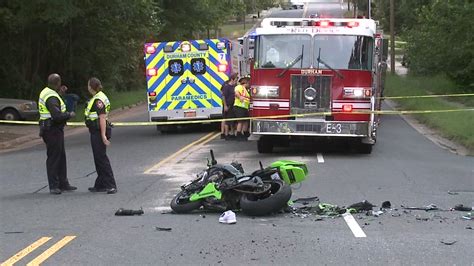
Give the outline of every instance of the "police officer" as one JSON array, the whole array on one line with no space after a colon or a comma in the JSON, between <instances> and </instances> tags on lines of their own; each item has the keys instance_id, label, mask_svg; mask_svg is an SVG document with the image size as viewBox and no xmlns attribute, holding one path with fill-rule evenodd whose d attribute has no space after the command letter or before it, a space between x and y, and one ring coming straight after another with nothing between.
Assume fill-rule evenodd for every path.
<instances>
[{"instance_id":1,"label":"police officer","mask_svg":"<svg viewBox=\"0 0 474 266\"><path fill-rule=\"evenodd\" d=\"M110 145L111 128L107 120L107 115L110 110L110 103L106 95L102 91L103 87L99 79L95 78L91 78L88 82L88 91L93 96L90 100L85 110L86 125L89 128L91 143L96 171L98 175L94 186L89 188L89 191L94 192L107 192L107 194L114 194L117 192L117 188L110 162L106 152L106 146Z\"/></svg>"},{"instance_id":2,"label":"police officer","mask_svg":"<svg viewBox=\"0 0 474 266\"><path fill-rule=\"evenodd\" d=\"M47 157L46 164L50 194L60 194L64 191L72 191L78 189L70 185L67 178L67 173L66 158L64 142L64 127L67 120L75 116L75 112L66 112L66 107L64 101L58 93L61 91L61 77L57 74L52 74L48 76L48 86L43 89L40 94L38 103L40 116L39 124L40 126L40 135L45 143L47 150Z\"/></svg>"}]
</instances>

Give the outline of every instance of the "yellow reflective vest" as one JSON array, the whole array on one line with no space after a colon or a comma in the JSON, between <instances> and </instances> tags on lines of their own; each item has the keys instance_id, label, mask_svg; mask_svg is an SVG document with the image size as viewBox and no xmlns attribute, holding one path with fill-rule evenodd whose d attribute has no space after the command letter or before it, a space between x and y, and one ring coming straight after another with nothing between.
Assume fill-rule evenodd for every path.
<instances>
[{"instance_id":1,"label":"yellow reflective vest","mask_svg":"<svg viewBox=\"0 0 474 266\"><path fill-rule=\"evenodd\" d=\"M39 98L38 103L40 118L40 120L44 120L51 119L52 117L50 112L47 107L46 103L47 101L50 97L57 97L60 103L61 112L64 113L66 112L66 106L63 100L59 94L54 90L50 89L49 87L45 87L41 92Z\"/></svg>"},{"instance_id":2,"label":"yellow reflective vest","mask_svg":"<svg viewBox=\"0 0 474 266\"><path fill-rule=\"evenodd\" d=\"M234 106L237 106L245 109L249 109L250 103L250 95L246 88L242 85L237 85L235 88L235 97ZM242 102L239 95L243 96L244 98L244 100Z\"/></svg>"},{"instance_id":3,"label":"yellow reflective vest","mask_svg":"<svg viewBox=\"0 0 474 266\"><path fill-rule=\"evenodd\" d=\"M91 110L96 99L100 100L104 103L106 112L106 114L108 114L110 110L110 102L107 96L101 91L99 91L90 99L84 113L86 121L87 120L94 121L98 119L98 115L97 112Z\"/></svg>"}]
</instances>

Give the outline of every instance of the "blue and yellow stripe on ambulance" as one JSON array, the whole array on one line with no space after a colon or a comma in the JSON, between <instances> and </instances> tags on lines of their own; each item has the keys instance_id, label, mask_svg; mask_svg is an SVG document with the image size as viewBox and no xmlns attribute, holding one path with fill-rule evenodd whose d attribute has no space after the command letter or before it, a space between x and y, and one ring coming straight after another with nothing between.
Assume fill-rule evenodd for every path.
<instances>
[{"instance_id":1,"label":"blue and yellow stripe on ambulance","mask_svg":"<svg viewBox=\"0 0 474 266\"><path fill-rule=\"evenodd\" d=\"M207 43L209 48L206 60L206 74L193 76L195 75L190 74L190 59L185 61L185 70L182 76L171 76L168 72L168 65L165 56L164 47L168 46L172 46L174 52L182 42L170 42L156 43L152 44L158 52L153 55L147 55L146 60L147 68L157 68L157 76L147 77L148 89L149 92L157 92L156 100L159 100L153 108L150 104L150 110L169 110L195 108L202 108L217 107L221 106L220 89L222 83L228 79L229 71L230 67L228 66L226 73L218 71L218 65L224 62L230 62L230 54L225 50L218 50L215 44L219 41L226 41L223 39L216 39L212 40L205 40L191 41L196 51L199 43ZM211 97L207 99L172 101L172 96L202 95L204 94ZM180 80L191 76L195 79L195 83L182 84Z\"/></svg>"},{"instance_id":2,"label":"blue and yellow stripe on ambulance","mask_svg":"<svg viewBox=\"0 0 474 266\"><path fill-rule=\"evenodd\" d=\"M147 84L147 92L149 107L149 111L153 111L157 106L152 105L150 101L154 102L158 97L158 95L153 97L149 96L151 92L156 92L156 86L163 82L165 75L159 72L161 68L159 66L165 64L163 55L164 51L163 48L165 45L165 43L147 43L144 47L153 46L156 50L156 52L152 54L145 53L145 65L147 70L153 68L157 69L157 75L149 75L146 72Z\"/></svg>"},{"instance_id":3,"label":"blue and yellow stripe on ambulance","mask_svg":"<svg viewBox=\"0 0 474 266\"><path fill-rule=\"evenodd\" d=\"M148 77L147 85L148 87L148 93L153 92L157 94L155 98L157 102L154 103L157 105L151 106L150 104L149 110L153 111L162 109L162 106L167 102L166 95L167 92L165 88L168 81L166 80L169 75L167 62L165 59L165 54L164 49L168 44L175 48L180 44L177 42L163 42L161 43L153 43L152 45L156 47L155 58L146 61L146 65L147 69L153 68L157 69L157 75L154 77ZM176 79L179 77L175 77Z\"/></svg>"},{"instance_id":4,"label":"blue and yellow stripe on ambulance","mask_svg":"<svg viewBox=\"0 0 474 266\"><path fill-rule=\"evenodd\" d=\"M208 108L213 107L211 103L205 99L199 99L197 96L195 100L191 99L186 99L186 97L204 95L208 98L212 97L211 91L209 89L205 88L196 87L193 83L189 82L190 77L196 81L197 76L201 75L193 75L191 71L191 61L194 57L185 57L187 58L182 58L184 71L180 77L178 82L180 83L179 85L173 84L169 87L167 96L169 103L167 106L168 110L188 109L201 108ZM178 97L187 100L174 100L172 99ZM191 52L203 52L191 48ZM181 79L187 82L185 84L181 83ZM207 56L207 50L205 54L204 60Z\"/></svg>"},{"instance_id":5,"label":"blue and yellow stripe on ambulance","mask_svg":"<svg viewBox=\"0 0 474 266\"><path fill-rule=\"evenodd\" d=\"M207 100L211 103L211 107L222 107L221 97L221 93L220 89L223 82L227 80L229 75L223 72L219 72L218 68L219 64L225 62L228 57L227 54L227 50L223 50L221 51L216 48L216 43L220 41L219 39L212 39L208 40L201 40L191 41L192 46L196 49L199 47L199 44L207 44L209 48L208 51L208 55L206 59L206 71L205 75L197 75L195 84L200 88L204 88L208 91L211 90L211 99ZM224 54L224 60L219 60L219 54Z\"/></svg>"}]
</instances>

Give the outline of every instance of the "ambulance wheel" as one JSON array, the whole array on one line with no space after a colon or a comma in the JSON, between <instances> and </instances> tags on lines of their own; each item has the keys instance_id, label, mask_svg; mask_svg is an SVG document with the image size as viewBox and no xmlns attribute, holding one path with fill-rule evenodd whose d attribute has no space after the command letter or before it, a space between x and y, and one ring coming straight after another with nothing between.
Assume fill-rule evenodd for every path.
<instances>
[{"instance_id":1,"label":"ambulance wheel","mask_svg":"<svg viewBox=\"0 0 474 266\"><path fill-rule=\"evenodd\" d=\"M262 137L257 141L257 149L259 153L272 153L274 145L271 139L270 138Z\"/></svg>"}]
</instances>

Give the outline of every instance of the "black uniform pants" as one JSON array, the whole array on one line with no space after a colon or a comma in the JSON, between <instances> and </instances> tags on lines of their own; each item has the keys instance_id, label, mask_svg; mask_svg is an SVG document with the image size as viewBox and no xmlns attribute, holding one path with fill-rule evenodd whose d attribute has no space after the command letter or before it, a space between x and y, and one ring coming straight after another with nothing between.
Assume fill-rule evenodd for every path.
<instances>
[{"instance_id":1,"label":"black uniform pants","mask_svg":"<svg viewBox=\"0 0 474 266\"><path fill-rule=\"evenodd\" d=\"M69 183L67 177L66 155L65 151L64 138L64 133L63 129L51 127L51 128L42 132L42 138L46 145L47 149L47 156L46 165L48 178L49 188L52 189L59 189L68 187Z\"/></svg>"},{"instance_id":2,"label":"black uniform pants","mask_svg":"<svg viewBox=\"0 0 474 266\"><path fill-rule=\"evenodd\" d=\"M91 143L96 171L98 175L97 179L96 179L94 187L98 189L104 189L116 188L116 184L113 172L110 163L109 159L106 153L106 146L103 142L99 130L94 129L90 129L90 135Z\"/></svg>"}]
</instances>

